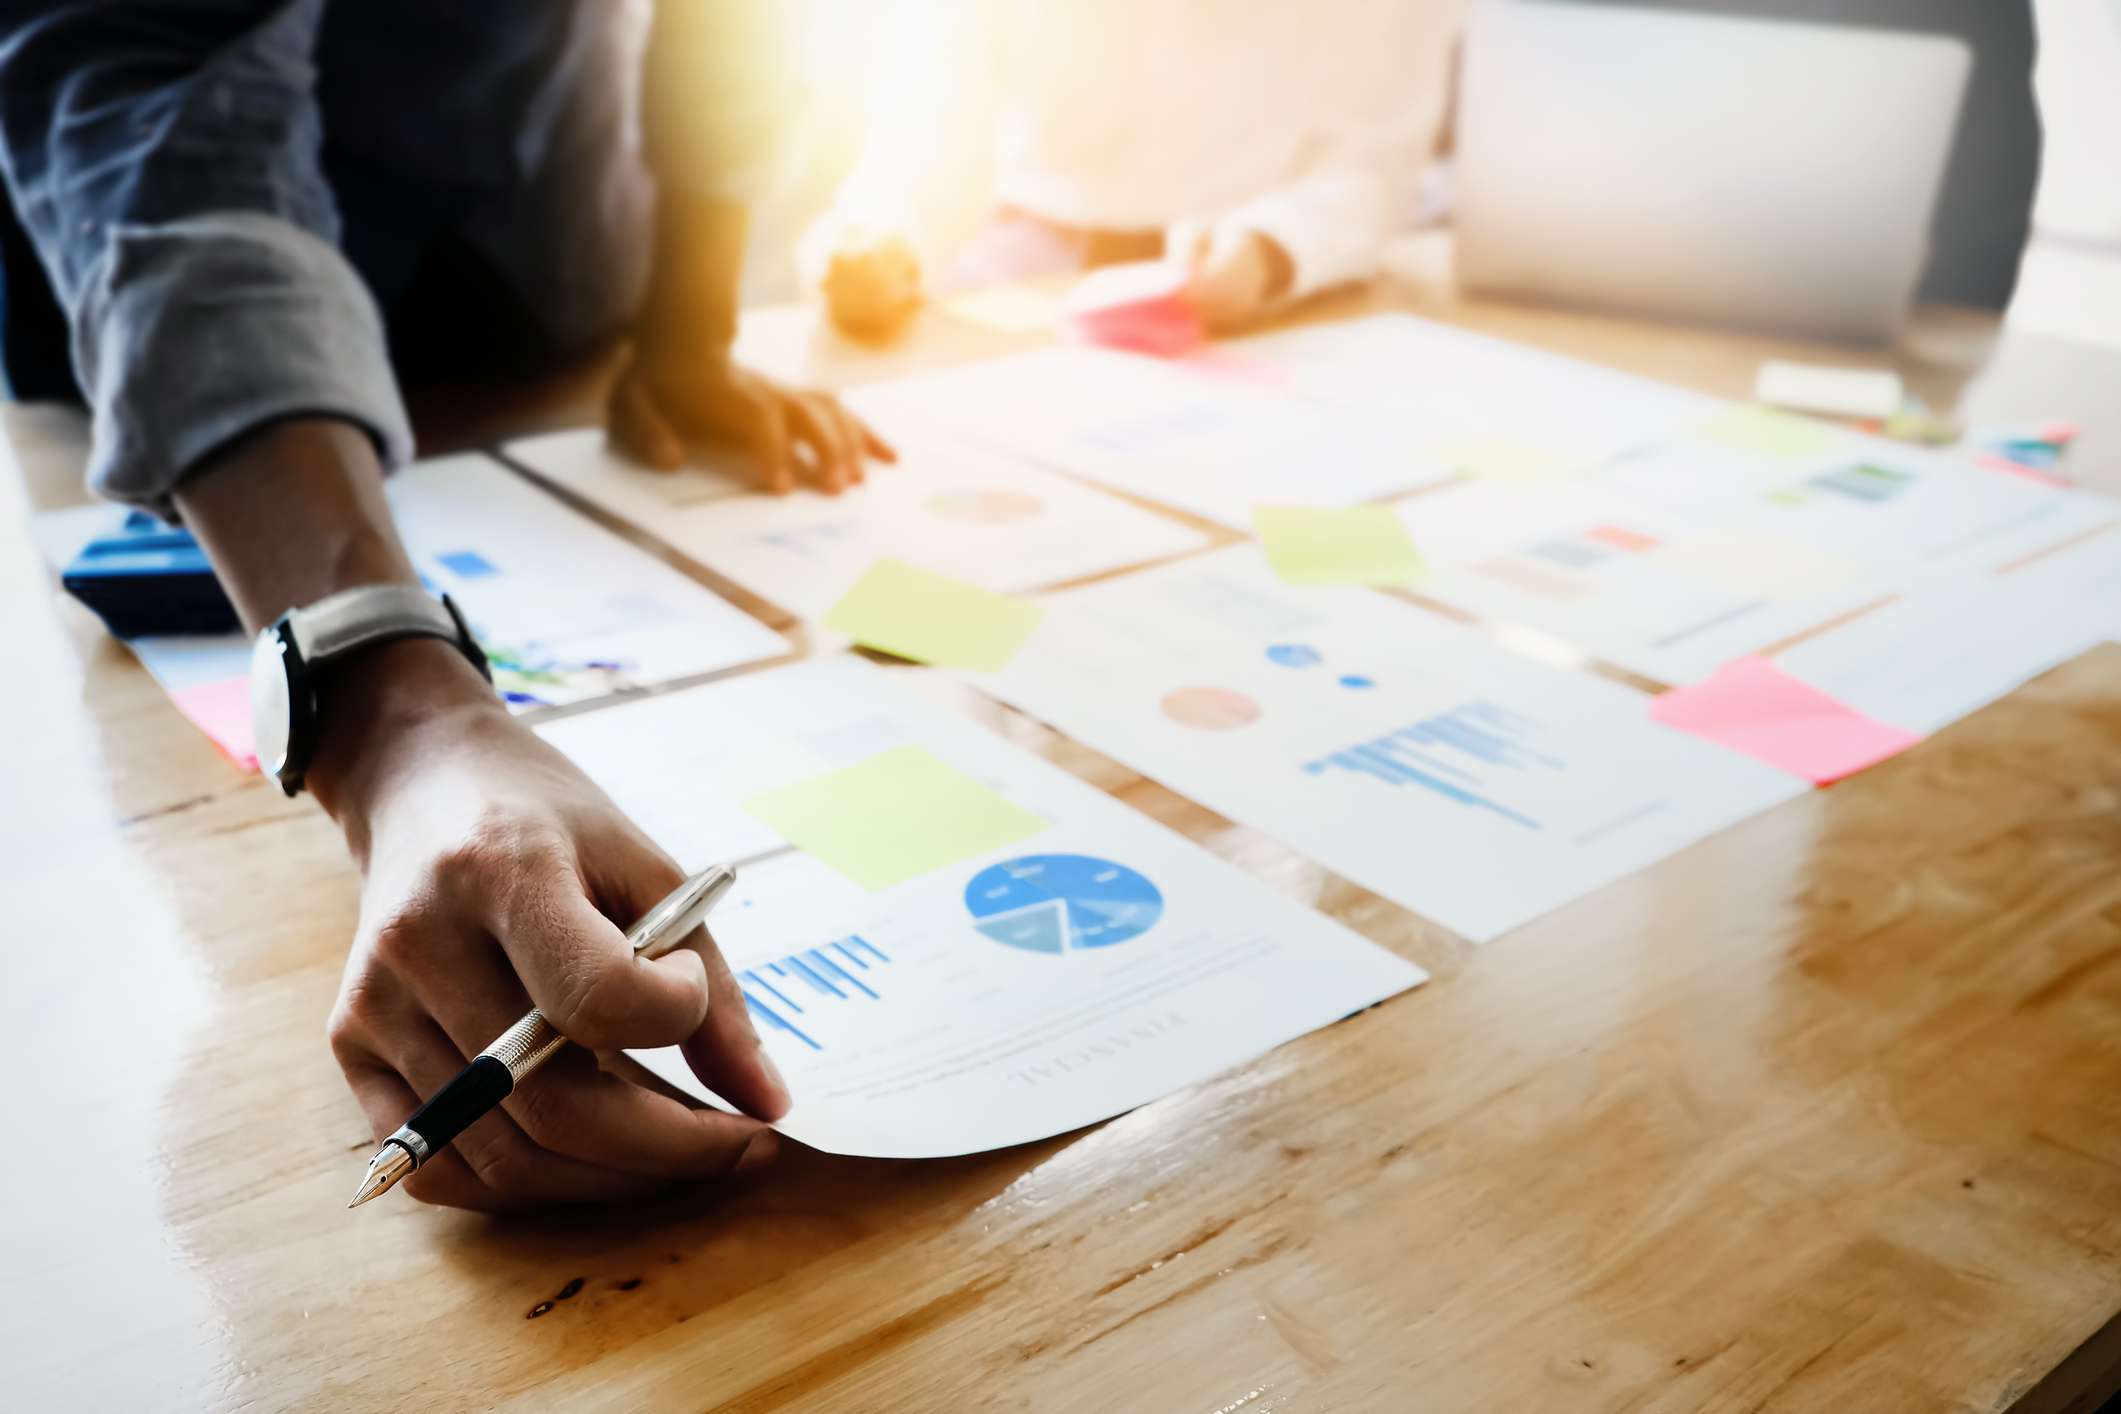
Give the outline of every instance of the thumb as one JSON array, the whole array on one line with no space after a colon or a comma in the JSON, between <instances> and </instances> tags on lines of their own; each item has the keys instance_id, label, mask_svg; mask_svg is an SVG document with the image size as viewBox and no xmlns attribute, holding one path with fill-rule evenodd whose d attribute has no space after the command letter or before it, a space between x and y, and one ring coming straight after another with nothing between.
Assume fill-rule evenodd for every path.
<instances>
[{"instance_id":1,"label":"thumb","mask_svg":"<svg viewBox=\"0 0 2121 1414\"><path fill-rule=\"evenodd\" d=\"M525 890L496 933L530 996L559 1031L576 1044L600 1051L677 1044L696 1032L707 1015L709 994L707 972L699 956L681 949L653 962L636 956L621 930L594 907L577 877L562 876Z\"/></svg>"}]
</instances>

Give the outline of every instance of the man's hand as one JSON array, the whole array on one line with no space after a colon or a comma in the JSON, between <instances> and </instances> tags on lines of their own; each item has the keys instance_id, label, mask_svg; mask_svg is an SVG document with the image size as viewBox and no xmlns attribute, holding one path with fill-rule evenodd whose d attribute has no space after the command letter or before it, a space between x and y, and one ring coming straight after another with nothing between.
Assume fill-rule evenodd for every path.
<instances>
[{"instance_id":1,"label":"man's hand","mask_svg":"<svg viewBox=\"0 0 2121 1414\"><path fill-rule=\"evenodd\" d=\"M828 393L791 388L736 364L723 351L681 354L651 349L635 354L621 373L609 409L610 439L622 451L658 471L679 469L694 444L734 446L749 454L765 490L784 495L801 480L833 494L865 480L864 458L896 461L894 450Z\"/></svg>"},{"instance_id":2,"label":"man's hand","mask_svg":"<svg viewBox=\"0 0 2121 1414\"><path fill-rule=\"evenodd\" d=\"M477 1209L634 1197L679 1182L715 1178L770 1158L775 1138L763 1125L789 1109L787 1090L763 1051L731 974L710 940L650 963L634 958L617 921L638 918L682 879L681 871L563 756L511 719L476 673L447 644L409 639L374 649L334 676L320 757L309 778L319 800L341 824L366 876L359 927L329 1027L332 1048L379 1141L534 1003L579 1049L563 1050L505 1103L421 1168L406 1185L421 1200ZM756 1119L697 1109L599 1070L589 1051L680 1044L701 1080Z\"/></svg>"},{"instance_id":3,"label":"man's hand","mask_svg":"<svg viewBox=\"0 0 2121 1414\"><path fill-rule=\"evenodd\" d=\"M1253 322L1286 294L1293 283L1294 267L1286 251L1270 237L1249 230L1217 230L1203 233L1192 250L1182 253L1190 270L1183 294L1209 330L1218 333L1233 331Z\"/></svg>"}]
</instances>

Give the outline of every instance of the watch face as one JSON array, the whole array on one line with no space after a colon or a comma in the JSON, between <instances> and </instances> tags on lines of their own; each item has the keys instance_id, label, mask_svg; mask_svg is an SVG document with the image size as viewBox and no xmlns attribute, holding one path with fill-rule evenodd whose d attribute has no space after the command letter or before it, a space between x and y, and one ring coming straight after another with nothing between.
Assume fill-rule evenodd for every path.
<instances>
[{"instance_id":1,"label":"watch face","mask_svg":"<svg viewBox=\"0 0 2121 1414\"><path fill-rule=\"evenodd\" d=\"M256 755L263 770L269 775L277 776L285 764L292 719L290 689L282 645L277 630L269 627L259 634L254 647L250 685Z\"/></svg>"}]
</instances>

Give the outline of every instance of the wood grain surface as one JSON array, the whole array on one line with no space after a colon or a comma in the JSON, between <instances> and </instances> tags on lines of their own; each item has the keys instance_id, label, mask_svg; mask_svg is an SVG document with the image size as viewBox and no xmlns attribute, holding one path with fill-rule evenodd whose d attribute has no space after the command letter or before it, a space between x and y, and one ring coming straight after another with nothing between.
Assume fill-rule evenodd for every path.
<instances>
[{"instance_id":1,"label":"wood grain surface","mask_svg":"<svg viewBox=\"0 0 2121 1414\"><path fill-rule=\"evenodd\" d=\"M0 879L8 971L0 1002L10 1157L0 1169L0 1403L19 1409L237 1407L827 1410L1959 1410L2084 1408L2112 1384L2121 1293L2121 647L2101 647L1875 770L1752 819L1480 951L1017 715L909 668L927 690L1436 973L1432 984L1127 1117L1030 1147L955 1161L867 1162L800 1151L739 1187L679 1194L640 1208L492 1220L391 1201L343 1210L370 1141L322 1034L357 907L357 879L320 813L226 767L125 654L50 586L23 532L26 508L77 499L81 425L69 412L7 409L15 473L0 478L0 607L10 668L0 703ZM1418 281L1312 314L1397 304L1718 393L1742 395L1763 355L1847 359L1845 351L1591 315L1465 304ZM931 316L900 351L850 350L783 310L753 320L746 344L763 361L843 382L1000 346ZM1925 327L1978 359L1990 327L1972 316L1933 316ZM1922 357L1909 374L1947 402L1968 368ZM2121 490L2121 458L2076 469ZM498 427L554 421L553 400Z\"/></svg>"}]
</instances>

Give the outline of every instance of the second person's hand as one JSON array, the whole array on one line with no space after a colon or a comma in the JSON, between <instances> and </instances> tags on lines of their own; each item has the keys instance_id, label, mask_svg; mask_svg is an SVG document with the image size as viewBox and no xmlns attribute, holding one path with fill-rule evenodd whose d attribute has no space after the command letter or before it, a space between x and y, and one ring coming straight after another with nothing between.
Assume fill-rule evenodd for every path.
<instances>
[{"instance_id":1,"label":"second person's hand","mask_svg":"<svg viewBox=\"0 0 2121 1414\"><path fill-rule=\"evenodd\" d=\"M695 353L647 350L631 354L612 393L609 411L610 440L623 452L657 470L677 470L695 445L722 445L747 453L763 489L783 495L801 482L833 494L864 481L866 458L895 462L896 451L829 393L790 387L738 364L722 351Z\"/></svg>"}]
</instances>

